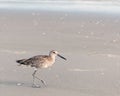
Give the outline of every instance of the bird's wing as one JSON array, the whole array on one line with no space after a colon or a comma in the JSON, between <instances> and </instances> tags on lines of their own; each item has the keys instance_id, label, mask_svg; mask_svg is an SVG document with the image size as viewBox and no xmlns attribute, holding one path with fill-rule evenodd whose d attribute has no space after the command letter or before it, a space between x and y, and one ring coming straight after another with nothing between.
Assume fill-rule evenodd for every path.
<instances>
[{"instance_id":1,"label":"bird's wing","mask_svg":"<svg viewBox=\"0 0 120 96\"><path fill-rule=\"evenodd\" d=\"M48 56L46 55L39 55L32 57L28 59L24 59L18 60L15 62L25 65L30 65L32 67L38 67L43 65L45 61Z\"/></svg>"},{"instance_id":2,"label":"bird's wing","mask_svg":"<svg viewBox=\"0 0 120 96\"><path fill-rule=\"evenodd\" d=\"M27 64L28 62L30 66L31 65L33 67L41 66L39 65L42 64L45 62L45 58L47 58L47 56L45 55L37 55L39 56L35 56L31 58L30 57L27 61L26 59Z\"/></svg>"}]
</instances>

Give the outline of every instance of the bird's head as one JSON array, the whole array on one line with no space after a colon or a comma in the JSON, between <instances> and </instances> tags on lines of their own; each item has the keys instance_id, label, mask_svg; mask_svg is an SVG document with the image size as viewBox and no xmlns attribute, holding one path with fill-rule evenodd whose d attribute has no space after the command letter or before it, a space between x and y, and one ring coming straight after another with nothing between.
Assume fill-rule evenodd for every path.
<instances>
[{"instance_id":1,"label":"bird's head","mask_svg":"<svg viewBox=\"0 0 120 96\"><path fill-rule=\"evenodd\" d=\"M53 56L58 56L63 59L66 60L67 60L67 59L59 54L58 51L53 50L49 52L51 53L48 55Z\"/></svg>"}]
</instances>

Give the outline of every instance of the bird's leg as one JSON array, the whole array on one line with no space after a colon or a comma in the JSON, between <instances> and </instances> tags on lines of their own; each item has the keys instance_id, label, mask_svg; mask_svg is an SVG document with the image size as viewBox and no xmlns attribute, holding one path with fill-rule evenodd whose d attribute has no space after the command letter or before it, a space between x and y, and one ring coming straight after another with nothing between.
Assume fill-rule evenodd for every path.
<instances>
[{"instance_id":1,"label":"bird's leg","mask_svg":"<svg viewBox=\"0 0 120 96\"><path fill-rule=\"evenodd\" d=\"M40 79L36 76L33 77L39 80L46 86L46 82L44 80Z\"/></svg>"},{"instance_id":2,"label":"bird's leg","mask_svg":"<svg viewBox=\"0 0 120 96\"><path fill-rule=\"evenodd\" d=\"M39 80L46 86L46 84L44 80L40 79L36 76L35 75L37 71L37 69L33 72L32 77L33 75L33 86L35 86L35 78Z\"/></svg>"},{"instance_id":3,"label":"bird's leg","mask_svg":"<svg viewBox=\"0 0 120 96\"><path fill-rule=\"evenodd\" d=\"M38 87L35 83L35 77L36 79L35 75L37 71L38 70L35 70L32 75L33 77L33 87ZM39 87L40 87L40 86L39 85Z\"/></svg>"}]
</instances>

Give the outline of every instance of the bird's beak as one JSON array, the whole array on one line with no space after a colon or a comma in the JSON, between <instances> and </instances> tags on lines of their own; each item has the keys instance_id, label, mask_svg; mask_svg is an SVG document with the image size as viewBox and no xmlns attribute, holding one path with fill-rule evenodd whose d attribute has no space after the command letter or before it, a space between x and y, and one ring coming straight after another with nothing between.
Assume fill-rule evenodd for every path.
<instances>
[{"instance_id":1,"label":"bird's beak","mask_svg":"<svg viewBox=\"0 0 120 96\"><path fill-rule=\"evenodd\" d=\"M67 60L67 59L59 54L57 54L58 56L65 60Z\"/></svg>"}]
</instances>

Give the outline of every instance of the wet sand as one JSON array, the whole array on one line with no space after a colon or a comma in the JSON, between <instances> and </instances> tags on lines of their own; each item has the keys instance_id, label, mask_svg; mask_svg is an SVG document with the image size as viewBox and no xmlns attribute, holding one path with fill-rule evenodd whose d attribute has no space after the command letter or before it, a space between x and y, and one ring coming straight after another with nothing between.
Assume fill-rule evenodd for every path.
<instances>
[{"instance_id":1,"label":"wet sand","mask_svg":"<svg viewBox=\"0 0 120 96\"><path fill-rule=\"evenodd\" d=\"M4 96L15 96L19 95L26 96L39 96L37 95L46 96L65 96L63 95L70 96L119 96L120 94L120 51L119 53L120 47L120 27L119 29L120 21L120 14L114 14L98 12L97 13L93 12L85 12L81 11L77 12L64 12L36 10L26 10L4 9L0 9L0 58L1 56L0 65L0 94ZM47 83L47 87L44 87L40 82L36 81L36 82L41 84L41 88L32 88L32 75L33 69L22 66L17 66L16 60L23 58L28 58L35 55L42 54L47 54L52 48L58 51L69 60L65 61L58 57L55 64L52 68L48 69L43 69L38 71L37 76L43 78Z\"/></svg>"}]
</instances>

